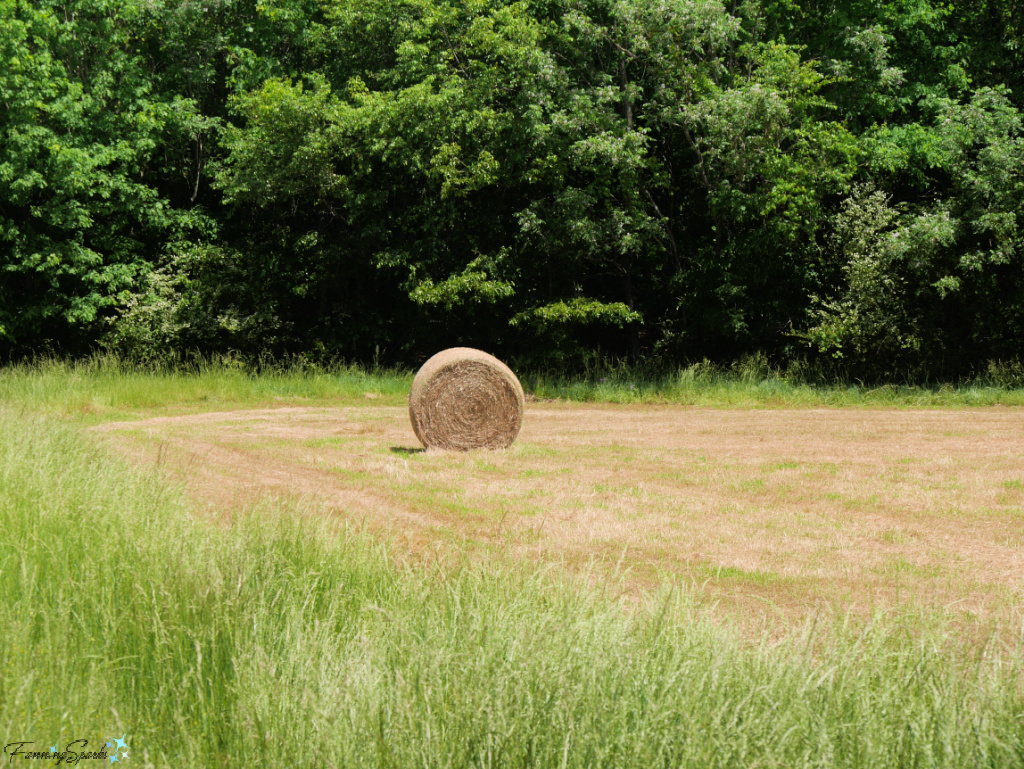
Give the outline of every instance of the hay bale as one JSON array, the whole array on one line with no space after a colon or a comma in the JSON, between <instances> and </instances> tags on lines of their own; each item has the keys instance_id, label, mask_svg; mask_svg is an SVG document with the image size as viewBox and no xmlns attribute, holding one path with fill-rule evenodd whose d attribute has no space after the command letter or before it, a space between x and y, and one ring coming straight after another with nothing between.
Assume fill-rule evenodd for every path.
<instances>
[{"instance_id":1,"label":"hay bale","mask_svg":"<svg viewBox=\"0 0 1024 769\"><path fill-rule=\"evenodd\" d=\"M470 348L451 348L435 354L418 371L410 391L409 408L413 430L425 447L464 451L477 448L505 448L513 443L522 425L525 399L521 385L514 373L498 359L484 352Z\"/></svg>"}]
</instances>

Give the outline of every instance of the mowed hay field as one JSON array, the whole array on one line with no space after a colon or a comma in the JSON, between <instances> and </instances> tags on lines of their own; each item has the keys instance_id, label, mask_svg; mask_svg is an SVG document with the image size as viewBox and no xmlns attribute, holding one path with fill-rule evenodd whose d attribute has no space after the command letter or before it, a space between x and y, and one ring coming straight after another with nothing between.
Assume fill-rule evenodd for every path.
<instances>
[{"instance_id":1,"label":"mowed hay field","mask_svg":"<svg viewBox=\"0 0 1024 769\"><path fill-rule=\"evenodd\" d=\"M1010 406L966 410L953 394L932 395L952 408L885 409L854 392L851 408L750 408L774 404L757 383L689 391L705 405L608 405L532 401L520 439L508 451L424 452L416 446L405 407L409 375L292 371L255 375L222 365L191 372L146 371L104 362L88 366L45 365L0 371L0 722L7 760L86 739L91 750L117 737L140 767L662 767L951 767L1024 767L1024 635L1020 607L1020 394L965 393L963 399L1011 400ZM818 403L849 393L788 391L783 398Z\"/></svg>"},{"instance_id":2,"label":"mowed hay field","mask_svg":"<svg viewBox=\"0 0 1024 769\"><path fill-rule=\"evenodd\" d=\"M1024 409L916 410L876 408L814 409L727 409L640 405L529 404L520 440L509 450L462 453L421 450L402 406L378 406L368 397L366 405L338 407L281 406L117 421L94 427L118 450L143 464L160 464L214 514L268 494L301 497L327 515L336 515L384 533L412 552L435 557L458 552L559 562L602 579L612 570L638 589L655 588L666 578L685 576L730 613L739 607L788 621L828 606L867 609L910 601L942 608L965 619L1006 618L1024 600Z\"/></svg>"}]
</instances>

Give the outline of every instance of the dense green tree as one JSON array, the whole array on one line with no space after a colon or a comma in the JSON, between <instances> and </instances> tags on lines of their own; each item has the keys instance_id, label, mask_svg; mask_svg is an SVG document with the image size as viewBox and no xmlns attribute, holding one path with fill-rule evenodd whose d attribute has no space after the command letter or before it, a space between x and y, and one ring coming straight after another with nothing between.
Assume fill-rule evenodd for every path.
<instances>
[{"instance_id":1,"label":"dense green tree","mask_svg":"<svg viewBox=\"0 0 1024 769\"><path fill-rule=\"evenodd\" d=\"M860 377L952 375L1019 354L1024 325L1024 266L1020 252L1022 193L1020 10L1004 0L858 2L754 0L727 6L714 0L106 0L0 1L0 354L24 354L48 346L78 352L105 344L135 355L235 349L416 362L442 345L468 343L541 365L574 366L596 353L663 359L730 358L760 350L781 360L805 356Z\"/></svg>"},{"instance_id":2,"label":"dense green tree","mask_svg":"<svg viewBox=\"0 0 1024 769\"><path fill-rule=\"evenodd\" d=\"M225 134L228 160L220 182L232 201L254 207L300 238L317 231L321 285L336 285L329 273L353 263L388 273L428 315L443 310L446 333L471 326L482 339L506 339L507 325L542 333L562 320L580 332L588 323L633 328L633 352L639 351L639 321L661 336L667 323L677 345L772 343L802 299L813 273L813 241L823 202L842 188L852 173L857 147L817 93L826 81L788 45L743 43L742 23L717 3L660 2L545 5L421 2L352 3L328 13L321 39L327 60L345 61L302 81L274 80L234 100L242 124ZM323 239L327 221L338 235ZM491 305L484 319L474 308Z\"/></svg>"},{"instance_id":3,"label":"dense green tree","mask_svg":"<svg viewBox=\"0 0 1024 769\"><path fill-rule=\"evenodd\" d=\"M841 290L815 312L820 323L811 327L808 335L821 350L846 360L857 374L890 377L912 370L940 372L964 371L982 349L988 357L1009 359L1019 355L1024 323L1024 279L1021 232L1024 222L1024 139L1020 112L1010 104L1005 90L981 89L965 104L948 98L929 100L930 123L903 127L880 127L865 136L869 168L876 178L900 190L906 177L917 177L918 196L902 203L878 190L862 190L844 203L837 217L832 246L844 273Z\"/></svg>"},{"instance_id":4,"label":"dense green tree","mask_svg":"<svg viewBox=\"0 0 1024 769\"><path fill-rule=\"evenodd\" d=\"M146 176L160 173L158 154L167 141L201 121L192 102L172 93L154 93L139 56L133 51L138 6L107 0L71 3L0 1L0 103L0 249L0 344L9 349L31 349L43 342L76 351L96 342L103 321L152 266L152 257L167 245L196 233L209 232L213 224L203 216L171 208Z\"/></svg>"}]
</instances>

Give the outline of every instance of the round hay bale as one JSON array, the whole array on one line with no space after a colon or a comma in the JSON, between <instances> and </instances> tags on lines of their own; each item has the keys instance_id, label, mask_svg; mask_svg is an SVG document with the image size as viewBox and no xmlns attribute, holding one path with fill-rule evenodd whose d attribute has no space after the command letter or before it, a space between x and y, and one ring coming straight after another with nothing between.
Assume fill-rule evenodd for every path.
<instances>
[{"instance_id":1,"label":"round hay bale","mask_svg":"<svg viewBox=\"0 0 1024 769\"><path fill-rule=\"evenodd\" d=\"M522 386L513 372L498 359L480 350L459 347L447 349L431 357L417 373L410 392L409 409L413 430L425 447L464 451L477 448L505 448L513 443L521 428L525 401Z\"/></svg>"}]
</instances>

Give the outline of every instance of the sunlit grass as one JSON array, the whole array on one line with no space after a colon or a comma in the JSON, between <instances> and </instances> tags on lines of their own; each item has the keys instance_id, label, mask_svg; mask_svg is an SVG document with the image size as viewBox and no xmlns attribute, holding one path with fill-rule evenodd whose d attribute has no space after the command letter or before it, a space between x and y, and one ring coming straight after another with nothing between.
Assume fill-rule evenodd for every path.
<instances>
[{"instance_id":1,"label":"sunlit grass","mask_svg":"<svg viewBox=\"0 0 1024 769\"><path fill-rule=\"evenodd\" d=\"M32 741L38 750L84 738L97 748L108 736L127 734L134 765L166 767L317 766L358 767L701 767L1011 767L1024 765L1020 645L961 648L952 632L927 617L881 615L866 623L837 618L827 632L810 625L795 629L785 641L751 640L707 620L686 590L668 588L639 606L618 604L614 585L588 589L551 571L401 564L370 538L287 507L259 507L218 525L197 517L184 497L151 474L122 467L71 423L0 408L0 727L6 742ZM764 579L764 574L735 570L735 580Z\"/></svg>"},{"instance_id":2,"label":"sunlit grass","mask_svg":"<svg viewBox=\"0 0 1024 769\"><path fill-rule=\"evenodd\" d=\"M415 373L404 369L372 369L342 364L319 366L292 361L256 365L226 356L176 365L139 365L108 355L79 361L45 360L0 367L0 400L94 422L159 409L181 411L280 405L284 401L307 404L374 403L397 406L405 402ZM855 383L809 384L756 360L728 367L699 363L668 371L612 363L571 375L519 370L518 375L531 398L612 404L663 403L725 408L848 407L941 408L1024 405L1024 390L998 386L981 378L954 385L916 386L885 385L874 387Z\"/></svg>"},{"instance_id":3,"label":"sunlit grass","mask_svg":"<svg viewBox=\"0 0 1024 769\"><path fill-rule=\"evenodd\" d=\"M405 401L413 376L403 371L369 371L353 366L324 367L284 365L253 368L229 357L181 366L142 366L111 357L101 356L82 361L45 360L0 368L0 402L18 403L55 414L96 419L115 417L159 408L183 410L271 406L286 400L292 403L316 403L375 402L392 405Z\"/></svg>"},{"instance_id":4,"label":"sunlit grass","mask_svg":"<svg viewBox=\"0 0 1024 769\"><path fill-rule=\"evenodd\" d=\"M805 381L797 374L774 369L756 359L751 364L738 363L729 367L700 362L669 371L614 365L594 368L581 375L526 372L523 377L525 387L537 398L602 403L668 403L722 408L823 407L872 407L939 408L1004 405L1024 405L1024 390L1000 386L983 378L931 386L888 384L873 386L860 383L839 382L816 384Z\"/></svg>"}]
</instances>

